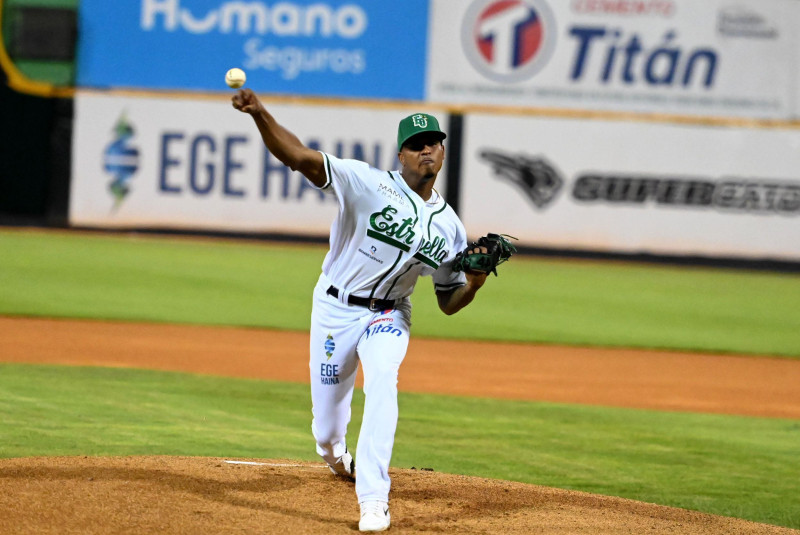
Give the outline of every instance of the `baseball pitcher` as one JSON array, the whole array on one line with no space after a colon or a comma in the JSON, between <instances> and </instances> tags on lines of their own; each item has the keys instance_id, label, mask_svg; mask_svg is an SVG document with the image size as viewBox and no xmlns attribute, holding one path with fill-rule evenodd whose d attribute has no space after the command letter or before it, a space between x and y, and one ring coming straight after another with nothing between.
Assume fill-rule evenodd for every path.
<instances>
[{"instance_id":1,"label":"baseball pitcher","mask_svg":"<svg viewBox=\"0 0 800 535\"><path fill-rule=\"evenodd\" d=\"M292 133L276 121L250 89L241 89L232 97L233 108L251 115L268 150L289 168L300 172L316 187L336 197L340 209L331 227L328 252L313 294L310 340L310 372L313 420L311 426L318 454L325 460L334 474L354 481L361 512L359 531L383 531L390 527L389 501L390 479L388 474L398 416L397 390L398 372L408 347L411 318L411 296L419 276L432 276L439 307L446 314L453 314L469 304L498 264L508 259L516 249L502 236L491 234L468 246L463 223L433 185L445 159L444 134L435 117L421 112L400 120L397 140L401 170L381 171L361 161L342 159L307 147ZM359 362L364 374L365 407L357 449L358 471L347 447L345 435L351 414L351 401Z\"/></svg>"}]
</instances>

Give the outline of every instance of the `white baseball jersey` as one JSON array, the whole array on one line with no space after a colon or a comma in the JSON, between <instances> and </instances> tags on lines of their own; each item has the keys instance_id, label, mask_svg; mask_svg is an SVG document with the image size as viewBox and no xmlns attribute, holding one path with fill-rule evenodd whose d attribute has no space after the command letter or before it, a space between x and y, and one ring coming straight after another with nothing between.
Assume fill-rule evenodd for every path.
<instances>
[{"instance_id":1,"label":"white baseball jersey","mask_svg":"<svg viewBox=\"0 0 800 535\"><path fill-rule=\"evenodd\" d=\"M333 285L348 294L363 297L383 299L398 299L411 295L419 275L432 275L436 290L447 290L466 284L465 274L451 271L450 265L457 252L466 247L466 233L463 225L449 204L435 191L429 200L425 201L409 188L399 172L378 170L361 161L340 159L322 152L325 162L327 181L323 189L336 195L340 206L339 213L331 228L330 249L321 268Z\"/></svg>"},{"instance_id":2,"label":"white baseball jersey","mask_svg":"<svg viewBox=\"0 0 800 535\"><path fill-rule=\"evenodd\" d=\"M357 451L356 491L359 501L388 501L390 486L389 467L398 417L397 390L398 372L407 352L411 322L410 296L420 275L432 275L436 290L447 290L466 284L465 274L453 272L450 266L457 252L466 248L465 228L451 208L437 192L426 202L410 189L400 174L376 169L363 162L340 159L323 153L327 179L323 189L337 196L339 212L331 228L330 249L323 263L323 271L315 288L310 331L310 371L313 421L312 428L319 454L331 467L343 462L343 455L347 450L346 435L351 413L350 405L359 364L363 367L365 404ZM387 310L374 310L349 304L348 296L396 300L395 308ZM331 284L338 289L338 298L327 294Z\"/></svg>"}]
</instances>

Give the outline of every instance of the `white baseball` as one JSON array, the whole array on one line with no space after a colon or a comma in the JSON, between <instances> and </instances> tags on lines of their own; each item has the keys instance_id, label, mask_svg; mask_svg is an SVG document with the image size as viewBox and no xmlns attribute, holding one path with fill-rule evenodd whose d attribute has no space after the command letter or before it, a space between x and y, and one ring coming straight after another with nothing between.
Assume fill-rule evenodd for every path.
<instances>
[{"instance_id":1,"label":"white baseball","mask_svg":"<svg viewBox=\"0 0 800 535\"><path fill-rule=\"evenodd\" d=\"M246 80L246 74L242 69L238 68L230 68L227 72L225 76L225 81L228 86L232 88L240 88L245 84Z\"/></svg>"}]
</instances>

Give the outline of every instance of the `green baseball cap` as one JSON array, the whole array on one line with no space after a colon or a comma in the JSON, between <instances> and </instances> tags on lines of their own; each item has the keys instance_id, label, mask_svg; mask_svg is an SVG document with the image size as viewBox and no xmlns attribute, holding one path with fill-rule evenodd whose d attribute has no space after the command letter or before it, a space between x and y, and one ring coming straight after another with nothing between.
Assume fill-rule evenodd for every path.
<instances>
[{"instance_id":1,"label":"green baseball cap","mask_svg":"<svg viewBox=\"0 0 800 535\"><path fill-rule=\"evenodd\" d=\"M440 134L441 139L446 139L446 134L440 130L439 124L437 120L434 116L424 113L415 113L401 120L399 124L397 142L398 140L398 152L402 149L403 144L415 135L426 132L434 132Z\"/></svg>"}]
</instances>

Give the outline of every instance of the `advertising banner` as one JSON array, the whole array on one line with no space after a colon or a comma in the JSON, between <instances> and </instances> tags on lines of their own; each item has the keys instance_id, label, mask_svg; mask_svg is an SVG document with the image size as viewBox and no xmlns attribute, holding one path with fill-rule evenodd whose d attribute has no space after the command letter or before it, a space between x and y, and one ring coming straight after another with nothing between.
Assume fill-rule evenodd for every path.
<instances>
[{"instance_id":1,"label":"advertising banner","mask_svg":"<svg viewBox=\"0 0 800 535\"><path fill-rule=\"evenodd\" d=\"M679 124L479 115L470 115L465 119L460 214L467 229L477 236L487 231L511 234L530 246L597 251L800 261L800 138L796 129L727 128Z\"/></svg>"},{"instance_id":2,"label":"advertising banner","mask_svg":"<svg viewBox=\"0 0 800 535\"><path fill-rule=\"evenodd\" d=\"M800 2L793 0L567 0L433 0L427 96L430 101L505 106L680 114L697 116L784 119L800 116L795 86L800 58L800 41L796 29L800 24Z\"/></svg>"},{"instance_id":3,"label":"advertising banner","mask_svg":"<svg viewBox=\"0 0 800 535\"><path fill-rule=\"evenodd\" d=\"M428 0L406 0L401 3L371 2L367 0L297 0L290 1L224 0L81 0L80 7L77 85L83 87L124 87L180 90L225 91L224 75L232 66L246 70L249 88L259 93L422 100L424 96L424 66L428 25Z\"/></svg>"},{"instance_id":4,"label":"advertising banner","mask_svg":"<svg viewBox=\"0 0 800 535\"><path fill-rule=\"evenodd\" d=\"M72 178L69 218L70 225L112 228L151 228L284 233L326 236L339 207L334 197L314 188L300 173L292 172L266 150L251 117L233 109L229 99L128 98L81 91L76 96ZM271 113L307 145L338 157L359 159L381 169L397 169L397 128L399 120L419 109L363 109L307 105L270 105ZM446 178L444 169L437 180L437 187L442 193ZM442 125L448 124L446 114L437 114Z\"/></svg>"}]
</instances>

